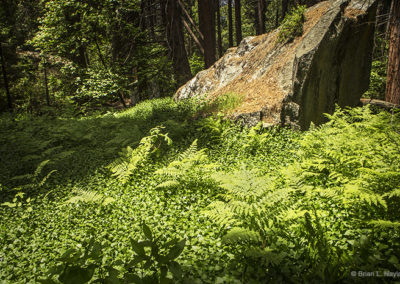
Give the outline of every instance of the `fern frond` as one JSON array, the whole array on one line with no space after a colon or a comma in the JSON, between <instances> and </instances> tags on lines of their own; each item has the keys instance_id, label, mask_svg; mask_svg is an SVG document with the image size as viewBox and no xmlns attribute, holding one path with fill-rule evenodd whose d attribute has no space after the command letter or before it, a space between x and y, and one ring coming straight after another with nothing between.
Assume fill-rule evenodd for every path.
<instances>
[{"instance_id":1,"label":"fern frond","mask_svg":"<svg viewBox=\"0 0 400 284\"><path fill-rule=\"evenodd\" d=\"M395 222L387 220L372 220L374 221L370 221L369 224L382 229L389 228L393 228L397 229L400 228L400 222Z\"/></svg>"},{"instance_id":2,"label":"fern frond","mask_svg":"<svg viewBox=\"0 0 400 284\"><path fill-rule=\"evenodd\" d=\"M84 203L92 203L102 205L104 206L109 204L113 202L114 200L113 198L104 196L104 195L97 192L86 190L76 190L77 195L72 197L65 202L65 204L76 204L81 202Z\"/></svg>"},{"instance_id":3,"label":"fern frond","mask_svg":"<svg viewBox=\"0 0 400 284\"><path fill-rule=\"evenodd\" d=\"M34 172L33 176L36 178L39 176L43 169L50 161L51 160L45 160L43 161L39 164Z\"/></svg>"},{"instance_id":4,"label":"fern frond","mask_svg":"<svg viewBox=\"0 0 400 284\"><path fill-rule=\"evenodd\" d=\"M396 197L400 197L400 189L396 189L383 195L385 197L391 198Z\"/></svg>"},{"instance_id":5,"label":"fern frond","mask_svg":"<svg viewBox=\"0 0 400 284\"><path fill-rule=\"evenodd\" d=\"M249 230L237 227L235 227L228 231L228 232L222 239L222 241L226 243L233 244L243 242L256 242L260 241L260 235L256 232Z\"/></svg>"},{"instance_id":6,"label":"fern frond","mask_svg":"<svg viewBox=\"0 0 400 284\"><path fill-rule=\"evenodd\" d=\"M175 188L179 186L181 184L178 181L174 180L169 180L167 181L166 181L156 186L156 188Z\"/></svg>"},{"instance_id":7,"label":"fern frond","mask_svg":"<svg viewBox=\"0 0 400 284\"><path fill-rule=\"evenodd\" d=\"M43 186L49 178L53 173L57 172L57 170L53 170L49 172L46 176L42 178L42 180L38 182L38 186Z\"/></svg>"}]
</instances>

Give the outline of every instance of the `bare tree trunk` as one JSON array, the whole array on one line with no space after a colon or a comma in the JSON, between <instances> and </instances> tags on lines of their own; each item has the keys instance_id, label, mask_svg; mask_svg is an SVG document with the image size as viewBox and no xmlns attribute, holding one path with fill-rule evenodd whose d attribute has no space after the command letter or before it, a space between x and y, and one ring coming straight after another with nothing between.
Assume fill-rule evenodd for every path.
<instances>
[{"instance_id":1,"label":"bare tree trunk","mask_svg":"<svg viewBox=\"0 0 400 284\"><path fill-rule=\"evenodd\" d=\"M265 20L266 22L265 13L266 5L265 0L259 0L257 1L256 12L256 34L259 35L264 34L265 32Z\"/></svg>"},{"instance_id":2,"label":"bare tree trunk","mask_svg":"<svg viewBox=\"0 0 400 284\"><path fill-rule=\"evenodd\" d=\"M167 24L166 28L167 40L171 58L172 58L173 66L174 71L178 85L181 85L187 82L191 77L191 72L186 51L184 38L182 21L181 16L181 10L178 5L177 0L166 0L166 20Z\"/></svg>"},{"instance_id":3,"label":"bare tree trunk","mask_svg":"<svg viewBox=\"0 0 400 284\"><path fill-rule=\"evenodd\" d=\"M209 68L216 60L216 42L215 19L215 9L214 0L203 0L199 1L198 0L199 20L200 32L204 35L204 52L205 68Z\"/></svg>"},{"instance_id":4,"label":"bare tree trunk","mask_svg":"<svg viewBox=\"0 0 400 284\"><path fill-rule=\"evenodd\" d=\"M48 84L47 71L47 61L45 58L43 66L44 76L45 91L46 99L47 106L50 106L50 100Z\"/></svg>"},{"instance_id":5,"label":"bare tree trunk","mask_svg":"<svg viewBox=\"0 0 400 284\"><path fill-rule=\"evenodd\" d=\"M390 31L389 48L388 61L387 76L386 95L385 100L391 103L396 104L400 104L400 1L396 0L393 0L392 3L390 15Z\"/></svg>"},{"instance_id":6,"label":"bare tree trunk","mask_svg":"<svg viewBox=\"0 0 400 284\"><path fill-rule=\"evenodd\" d=\"M241 13L241 4L240 0L235 0L235 18L236 36L236 44L239 45L242 39L242 32Z\"/></svg>"},{"instance_id":7,"label":"bare tree trunk","mask_svg":"<svg viewBox=\"0 0 400 284\"><path fill-rule=\"evenodd\" d=\"M228 0L228 17L229 35L229 47L233 47L233 23L232 6L232 0Z\"/></svg>"},{"instance_id":8,"label":"bare tree trunk","mask_svg":"<svg viewBox=\"0 0 400 284\"><path fill-rule=\"evenodd\" d=\"M2 44L0 41L0 52L2 71L3 75L4 85L6 93L7 99L8 108L11 109L12 109L12 103L8 80L5 64L4 54L3 51Z\"/></svg>"},{"instance_id":9,"label":"bare tree trunk","mask_svg":"<svg viewBox=\"0 0 400 284\"><path fill-rule=\"evenodd\" d=\"M282 0L282 10L281 19L282 21L288 12L288 7L289 3L287 2L290 0Z\"/></svg>"},{"instance_id":10,"label":"bare tree trunk","mask_svg":"<svg viewBox=\"0 0 400 284\"><path fill-rule=\"evenodd\" d=\"M218 48L219 58L222 57L223 53L222 46L222 37L221 32L222 34L221 27L221 21L220 4L220 0L216 0L216 4L217 18L217 33L218 37L217 38L218 44Z\"/></svg>"}]
</instances>

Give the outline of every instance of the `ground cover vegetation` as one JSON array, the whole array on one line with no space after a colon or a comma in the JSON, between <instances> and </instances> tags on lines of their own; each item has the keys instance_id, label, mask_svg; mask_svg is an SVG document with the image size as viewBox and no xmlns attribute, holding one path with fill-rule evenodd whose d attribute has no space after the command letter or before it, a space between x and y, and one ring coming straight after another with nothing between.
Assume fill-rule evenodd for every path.
<instances>
[{"instance_id":1,"label":"ground cover vegetation","mask_svg":"<svg viewBox=\"0 0 400 284\"><path fill-rule=\"evenodd\" d=\"M366 282L366 278L353 277L350 271L399 271L400 239L400 113L383 111L370 107L336 110L325 124L301 133L284 127L263 128L262 124L250 128L226 119L243 100L244 94L230 93L209 100L197 99L176 102L170 97L181 84L219 58L229 48L238 45L243 37L268 32L281 25L278 44L286 44L302 33L305 7L320 1L274 0L217 1L218 5L211 5L212 1L115 0L93 1L3 0L0 5L0 55L1 59L0 112L0 283L338 283ZM370 87L364 97L384 99L387 79L389 39L389 18L391 0L379 0ZM384 277L378 281L390 283L394 278ZM215 14L215 23L206 18Z\"/></svg>"},{"instance_id":2,"label":"ground cover vegetation","mask_svg":"<svg viewBox=\"0 0 400 284\"><path fill-rule=\"evenodd\" d=\"M82 283L99 281L103 283L266 283L355 281L350 275L351 270L376 271L395 271L399 269L400 244L399 239L400 222L399 201L400 175L398 171L400 158L400 114L374 111L369 108L337 109L326 124L303 133L283 128L262 129L261 125L249 129L219 117L199 118L198 111L205 105L194 101L178 102L167 98L146 101L126 111L76 118L62 118L19 116L2 114L0 128L1 175L0 280L4 283Z\"/></svg>"}]
</instances>

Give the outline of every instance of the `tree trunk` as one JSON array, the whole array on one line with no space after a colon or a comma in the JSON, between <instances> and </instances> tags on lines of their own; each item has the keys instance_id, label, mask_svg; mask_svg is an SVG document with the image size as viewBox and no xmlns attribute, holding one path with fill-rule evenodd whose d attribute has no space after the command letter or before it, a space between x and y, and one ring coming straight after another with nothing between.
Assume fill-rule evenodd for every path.
<instances>
[{"instance_id":1,"label":"tree trunk","mask_svg":"<svg viewBox=\"0 0 400 284\"><path fill-rule=\"evenodd\" d=\"M389 102L395 104L400 104L400 1L396 0L393 0L392 3L390 15L390 31L389 48L388 61L387 76L386 95L385 99Z\"/></svg>"},{"instance_id":2,"label":"tree trunk","mask_svg":"<svg viewBox=\"0 0 400 284\"><path fill-rule=\"evenodd\" d=\"M43 65L44 77L45 90L46 100L47 106L50 106L50 100L48 84L47 71L47 62L46 59Z\"/></svg>"},{"instance_id":3,"label":"tree trunk","mask_svg":"<svg viewBox=\"0 0 400 284\"><path fill-rule=\"evenodd\" d=\"M229 41L228 45L229 47L233 47L233 23L232 6L232 0L228 0L228 17L229 35Z\"/></svg>"},{"instance_id":4,"label":"tree trunk","mask_svg":"<svg viewBox=\"0 0 400 284\"><path fill-rule=\"evenodd\" d=\"M222 46L222 37L221 32L222 34L221 27L221 21L220 4L220 0L216 0L217 19L217 33L218 37L217 38L218 44L218 48L219 58L222 57L223 53Z\"/></svg>"},{"instance_id":5,"label":"tree trunk","mask_svg":"<svg viewBox=\"0 0 400 284\"><path fill-rule=\"evenodd\" d=\"M236 36L236 44L239 45L242 39L242 32L241 13L241 4L240 0L235 0L235 18Z\"/></svg>"},{"instance_id":6,"label":"tree trunk","mask_svg":"<svg viewBox=\"0 0 400 284\"><path fill-rule=\"evenodd\" d=\"M281 19L282 21L288 12L288 7L289 3L287 2L290 0L282 0L282 10Z\"/></svg>"},{"instance_id":7,"label":"tree trunk","mask_svg":"<svg viewBox=\"0 0 400 284\"><path fill-rule=\"evenodd\" d=\"M256 34L259 35L263 34L267 31L265 29L265 25L266 17L265 19L266 5L265 0L259 0L257 1L256 12Z\"/></svg>"},{"instance_id":8,"label":"tree trunk","mask_svg":"<svg viewBox=\"0 0 400 284\"><path fill-rule=\"evenodd\" d=\"M202 0L198 2L199 18L199 22L200 30L204 37L204 54L205 68L209 68L216 60L216 42L215 19L215 9L214 0Z\"/></svg>"},{"instance_id":9,"label":"tree trunk","mask_svg":"<svg viewBox=\"0 0 400 284\"><path fill-rule=\"evenodd\" d=\"M3 51L2 44L0 41L0 52L2 71L3 75L4 85L6 93L7 99L8 108L11 109L12 109L12 105L11 96L10 92L9 87L8 79L5 64L4 54Z\"/></svg>"},{"instance_id":10,"label":"tree trunk","mask_svg":"<svg viewBox=\"0 0 400 284\"><path fill-rule=\"evenodd\" d=\"M173 63L173 67L177 83L179 86L187 82L191 77L191 73L187 55L185 45L181 15L181 11L178 5L177 0L166 0L166 20L167 24L166 29L167 40L171 58Z\"/></svg>"}]
</instances>

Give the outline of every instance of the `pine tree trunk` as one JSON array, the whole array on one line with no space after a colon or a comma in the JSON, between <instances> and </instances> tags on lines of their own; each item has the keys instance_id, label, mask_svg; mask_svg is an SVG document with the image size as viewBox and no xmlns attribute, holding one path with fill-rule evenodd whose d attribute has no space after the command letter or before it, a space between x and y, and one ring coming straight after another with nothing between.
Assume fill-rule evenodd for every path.
<instances>
[{"instance_id":1,"label":"pine tree trunk","mask_svg":"<svg viewBox=\"0 0 400 284\"><path fill-rule=\"evenodd\" d=\"M44 74L44 78L45 90L46 100L47 106L50 106L50 100L48 84L47 72L47 68L46 63L45 61L43 68Z\"/></svg>"},{"instance_id":2,"label":"pine tree trunk","mask_svg":"<svg viewBox=\"0 0 400 284\"><path fill-rule=\"evenodd\" d=\"M233 23L232 6L232 0L228 0L228 14L229 38L229 47L233 47Z\"/></svg>"},{"instance_id":3,"label":"pine tree trunk","mask_svg":"<svg viewBox=\"0 0 400 284\"><path fill-rule=\"evenodd\" d=\"M266 22L265 15L265 11L266 5L265 0L259 0L257 1L256 18L257 16L256 20L257 26L256 31L257 35L260 35L265 33L265 20Z\"/></svg>"},{"instance_id":4,"label":"pine tree trunk","mask_svg":"<svg viewBox=\"0 0 400 284\"><path fill-rule=\"evenodd\" d=\"M288 0L282 0L282 10L281 19L282 21L288 12Z\"/></svg>"},{"instance_id":5,"label":"pine tree trunk","mask_svg":"<svg viewBox=\"0 0 400 284\"><path fill-rule=\"evenodd\" d=\"M392 3L390 15L390 31L389 46L388 63L387 74L386 97L386 101L395 104L400 104L400 1L396 0L393 0Z\"/></svg>"},{"instance_id":6,"label":"pine tree trunk","mask_svg":"<svg viewBox=\"0 0 400 284\"><path fill-rule=\"evenodd\" d=\"M199 21L200 32L204 35L204 54L205 68L209 68L216 60L216 42L215 19L215 9L214 0L203 0L199 1L198 0Z\"/></svg>"},{"instance_id":7,"label":"pine tree trunk","mask_svg":"<svg viewBox=\"0 0 400 284\"><path fill-rule=\"evenodd\" d=\"M220 4L220 0L216 0L217 19L217 34L218 48L219 58L222 57L223 53L222 46L222 37L221 32L222 34L221 27L221 21Z\"/></svg>"},{"instance_id":8,"label":"pine tree trunk","mask_svg":"<svg viewBox=\"0 0 400 284\"><path fill-rule=\"evenodd\" d=\"M7 99L7 104L9 109L12 109L12 105L11 96L10 92L9 87L8 79L5 64L4 54L3 51L2 44L0 41L0 52L2 71L3 75L4 85L6 93Z\"/></svg>"},{"instance_id":9,"label":"pine tree trunk","mask_svg":"<svg viewBox=\"0 0 400 284\"><path fill-rule=\"evenodd\" d=\"M241 4L240 0L235 0L235 18L236 36L236 44L239 45L242 40L242 32L241 13Z\"/></svg>"},{"instance_id":10,"label":"pine tree trunk","mask_svg":"<svg viewBox=\"0 0 400 284\"><path fill-rule=\"evenodd\" d=\"M166 0L166 20L167 24L166 28L167 40L171 58L172 58L174 72L176 77L176 80L179 86L187 82L191 77L191 72L186 51L183 30L183 26L181 16L181 11L178 5L177 0Z\"/></svg>"}]
</instances>

